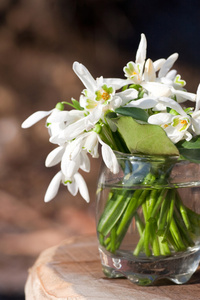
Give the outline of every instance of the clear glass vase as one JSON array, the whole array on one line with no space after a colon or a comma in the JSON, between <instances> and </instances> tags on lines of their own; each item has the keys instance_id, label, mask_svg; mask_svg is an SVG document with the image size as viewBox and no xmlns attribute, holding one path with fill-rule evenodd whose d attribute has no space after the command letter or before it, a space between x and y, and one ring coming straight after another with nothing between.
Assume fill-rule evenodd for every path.
<instances>
[{"instance_id":1,"label":"clear glass vase","mask_svg":"<svg viewBox=\"0 0 200 300\"><path fill-rule=\"evenodd\" d=\"M112 174L104 164L102 166L98 184L96 207L97 231L102 268L106 276L111 278L126 277L132 282L139 285L152 285L155 281L165 278L178 284L182 284L188 281L199 265L200 255L200 165L192 162L179 160L175 157L158 157L126 154L115 152L121 171L117 174Z\"/></svg>"}]
</instances>

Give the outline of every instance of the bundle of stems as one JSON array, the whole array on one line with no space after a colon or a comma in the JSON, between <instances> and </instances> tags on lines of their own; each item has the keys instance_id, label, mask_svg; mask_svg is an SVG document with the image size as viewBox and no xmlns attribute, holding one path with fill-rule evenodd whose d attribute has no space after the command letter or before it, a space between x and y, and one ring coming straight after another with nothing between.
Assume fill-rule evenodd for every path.
<instances>
[{"instance_id":1,"label":"bundle of stems","mask_svg":"<svg viewBox=\"0 0 200 300\"><path fill-rule=\"evenodd\" d=\"M195 245L195 241L200 231L200 216L184 205L179 195L177 188L170 188L166 185L164 188L164 183L168 174L166 173L162 175L158 179L154 173L148 173L141 184L141 188L134 189L126 188L125 181L123 189L112 188L109 193L107 201L103 212L99 220L97 228L100 244L114 254L120 247L130 225L134 220L140 237L138 243L133 251L133 255L137 256L143 253L148 257L152 255L157 256L161 255L166 256L170 255L174 252L185 251L187 248ZM128 185L130 186L130 174Z\"/></svg>"}]
</instances>

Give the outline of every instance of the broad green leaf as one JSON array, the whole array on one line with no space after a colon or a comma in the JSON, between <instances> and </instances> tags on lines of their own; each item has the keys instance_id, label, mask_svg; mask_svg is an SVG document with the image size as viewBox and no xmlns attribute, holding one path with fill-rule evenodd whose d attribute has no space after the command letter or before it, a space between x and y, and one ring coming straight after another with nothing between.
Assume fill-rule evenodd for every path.
<instances>
[{"instance_id":1,"label":"broad green leaf","mask_svg":"<svg viewBox=\"0 0 200 300\"><path fill-rule=\"evenodd\" d=\"M120 107L115 110L115 112L124 116L129 116L137 120L138 120L142 121L147 122L148 118L148 116L147 112L143 109L135 107Z\"/></svg>"},{"instance_id":2,"label":"broad green leaf","mask_svg":"<svg viewBox=\"0 0 200 300\"><path fill-rule=\"evenodd\" d=\"M179 155L179 152L177 148L171 141L167 136L165 132L161 127L157 125L145 124L140 124L131 117L124 116L113 119L112 120L116 125L128 148L131 153L139 153L151 155Z\"/></svg>"}]
</instances>

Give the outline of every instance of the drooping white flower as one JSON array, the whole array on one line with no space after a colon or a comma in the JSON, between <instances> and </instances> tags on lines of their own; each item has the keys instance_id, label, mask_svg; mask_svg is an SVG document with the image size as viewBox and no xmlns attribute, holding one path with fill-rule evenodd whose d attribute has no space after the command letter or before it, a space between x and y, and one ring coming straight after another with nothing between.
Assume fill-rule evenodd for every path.
<instances>
[{"instance_id":1,"label":"drooping white flower","mask_svg":"<svg viewBox=\"0 0 200 300\"><path fill-rule=\"evenodd\" d=\"M47 119L48 128L50 137L49 141L54 144L56 144L60 145L65 144L67 140L68 140L66 136L61 136L63 135L61 133L65 130L71 125L84 118L85 116L84 111L76 110L73 109L69 111L62 111L55 109Z\"/></svg>"},{"instance_id":2,"label":"drooping white flower","mask_svg":"<svg viewBox=\"0 0 200 300\"><path fill-rule=\"evenodd\" d=\"M89 193L88 190L87 185L84 179L80 173L76 173L74 176L73 181L71 182L67 182L67 185L66 183L69 192L75 197L79 190L80 194L87 203L90 201Z\"/></svg>"},{"instance_id":3,"label":"drooping white flower","mask_svg":"<svg viewBox=\"0 0 200 300\"><path fill-rule=\"evenodd\" d=\"M68 190L73 196L77 195L78 191L79 191L81 195L85 200L87 202L89 202L90 201L88 189L84 179L83 178L81 174L77 173L76 172L71 180L66 179L62 171L59 171L53 178L50 183L47 189L44 199L45 202L48 202L52 200L57 194L61 183L63 183L66 187L67 185Z\"/></svg>"}]
</instances>

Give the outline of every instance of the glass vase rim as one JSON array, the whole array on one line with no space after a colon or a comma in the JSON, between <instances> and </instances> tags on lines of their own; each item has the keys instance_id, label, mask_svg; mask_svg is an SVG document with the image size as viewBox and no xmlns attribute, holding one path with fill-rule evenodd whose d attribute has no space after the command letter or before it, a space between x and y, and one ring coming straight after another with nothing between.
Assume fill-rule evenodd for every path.
<instances>
[{"instance_id":1,"label":"glass vase rim","mask_svg":"<svg viewBox=\"0 0 200 300\"><path fill-rule=\"evenodd\" d=\"M181 157L178 155L154 155L138 153L126 153L114 150L113 152L114 152L117 158L126 159L137 160L160 161L164 161L162 160L169 161L176 161Z\"/></svg>"}]
</instances>

